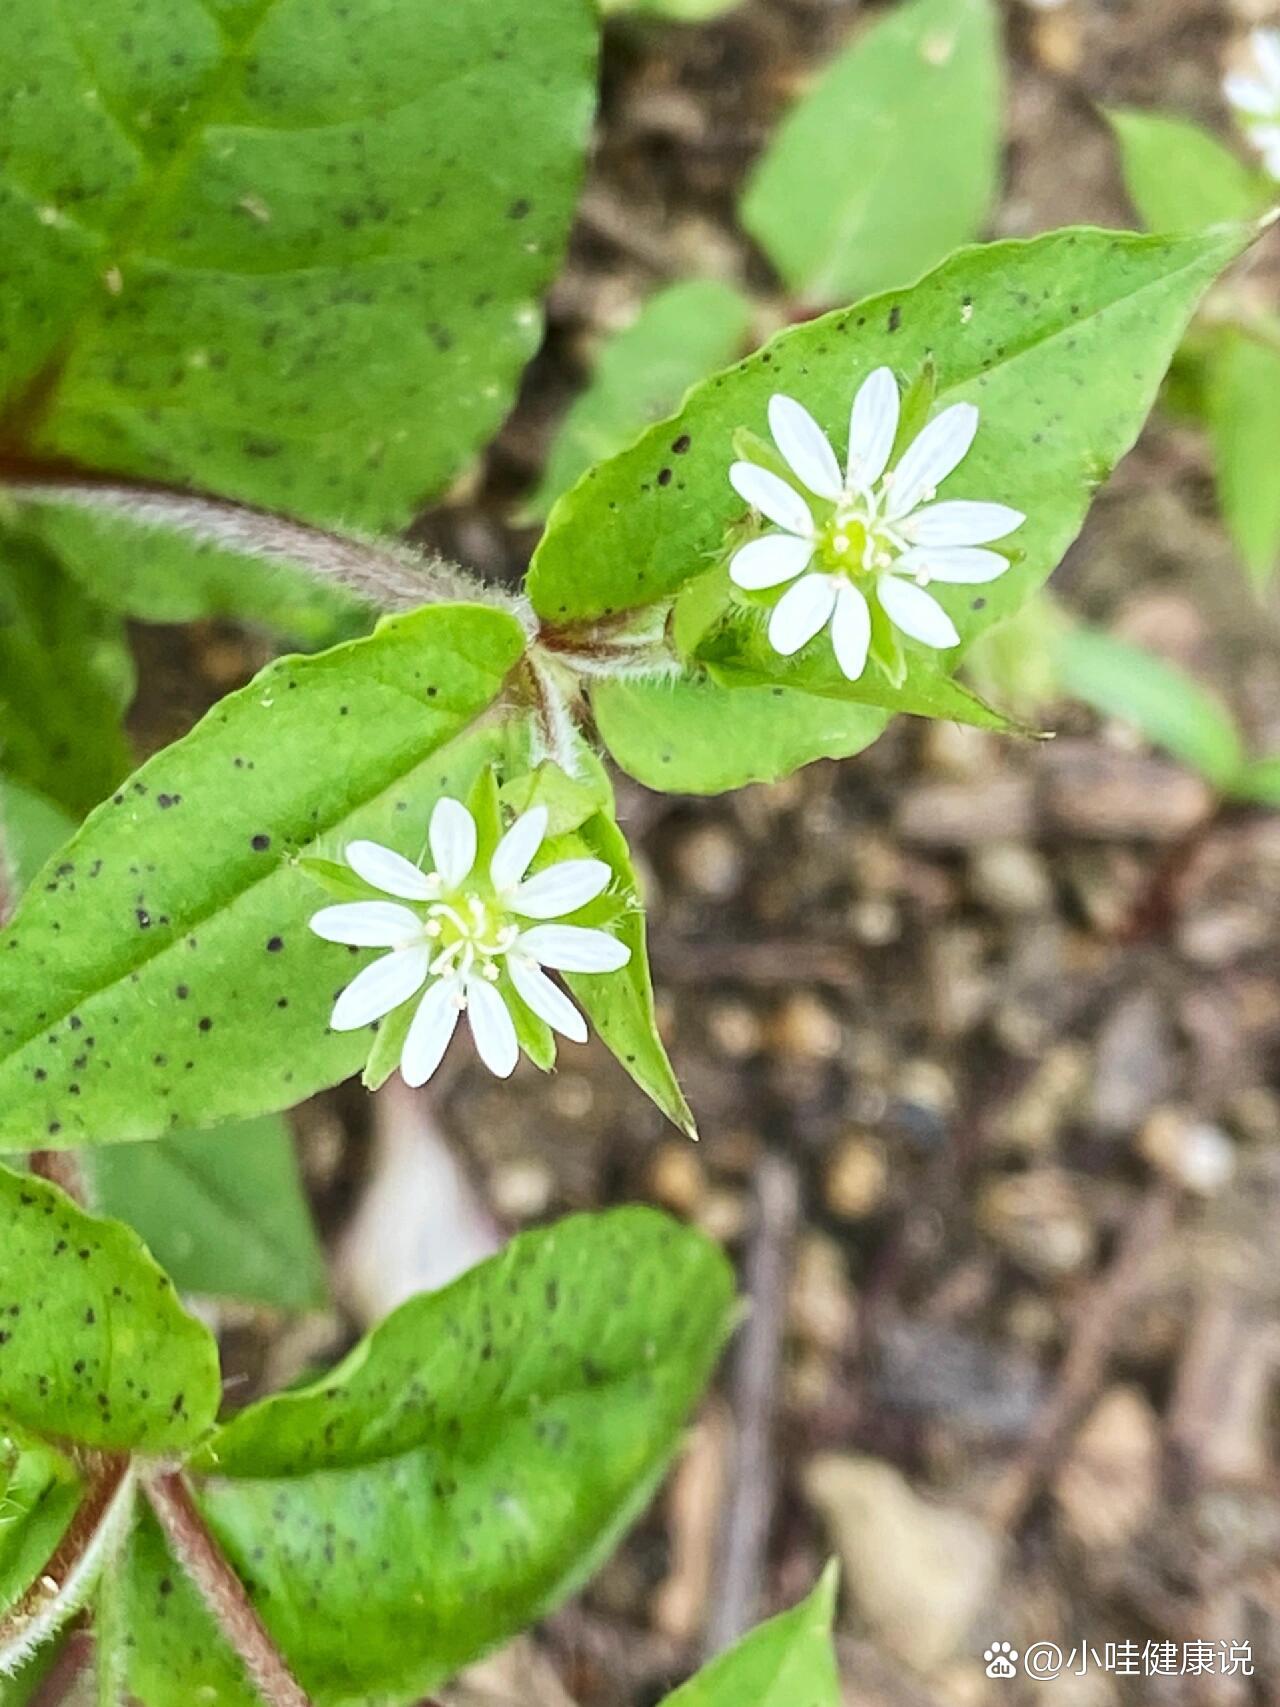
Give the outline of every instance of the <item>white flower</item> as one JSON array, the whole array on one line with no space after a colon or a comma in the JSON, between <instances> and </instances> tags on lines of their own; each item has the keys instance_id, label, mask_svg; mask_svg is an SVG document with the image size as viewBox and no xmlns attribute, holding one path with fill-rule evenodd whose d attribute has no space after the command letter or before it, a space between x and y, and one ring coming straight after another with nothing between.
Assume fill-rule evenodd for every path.
<instances>
[{"instance_id":1,"label":"white flower","mask_svg":"<svg viewBox=\"0 0 1280 1707\"><path fill-rule=\"evenodd\" d=\"M1253 144L1262 155L1266 170L1273 177L1280 179L1280 29L1256 29L1250 35L1249 44L1254 70L1228 72L1223 82L1224 92Z\"/></svg>"},{"instance_id":2,"label":"white flower","mask_svg":"<svg viewBox=\"0 0 1280 1707\"><path fill-rule=\"evenodd\" d=\"M329 942L390 950L362 970L338 998L329 1024L336 1031L354 1031L385 1017L426 988L410 1024L401 1055L401 1072L409 1086L422 1086L437 1069L464 1010L479 1056L495 1076L508 1077L518 1061L517 1028L498 985L504 969L519 999L549 1026L573 1041L586 1041L587 1022L545 969L595 974L617 970L629 962L630 950L606 931L571 925L522 923L560 919L598 897L611 879L610 867L599 859L564 859L526 876L547 832L547 809L539 805L520 815L500 840L484 873L476 871L477 827L471 812L457 799L439 799L430 818L428 838L434 870L428 874L397 852L371 841L354 841L345 848L346 862L363 881L395 899L350 902L323 908L310 919L312 931Z\"/></svg>"},{"instance_id":3,"label":"white flower","mask_svg":"<svg viewBox=\"0 0 1280 1707\"><path fill-rule=\"evenodd\" d=\"M817 502L806 501L785 479L749 461L734 462L728 477L739 495L779 529L739 548L730 562L730 576L738 587L755 592L793 582L771 612L768 634L775 651L790 657L829 623L837 664L848 679L857 680L865 669L871 635L870 596L899 630L928 646L942 650L958 643L960 637L948 613L925 589L930 581L976 584L992 581L1008 568L1005 556L979 548L1016 530L1026 516L1002 504L967 501L932 502L936 489L966 457L977 431L979 412L972 403L953 404L925 426L890 472L886 471L899 426L900 392L891 370L882 366L861 385L852 405L846 465L843 473L828 438L806 409L790 397L774 395L768 412L771 435L788 466Z\"/></svg>"}]
</instances>

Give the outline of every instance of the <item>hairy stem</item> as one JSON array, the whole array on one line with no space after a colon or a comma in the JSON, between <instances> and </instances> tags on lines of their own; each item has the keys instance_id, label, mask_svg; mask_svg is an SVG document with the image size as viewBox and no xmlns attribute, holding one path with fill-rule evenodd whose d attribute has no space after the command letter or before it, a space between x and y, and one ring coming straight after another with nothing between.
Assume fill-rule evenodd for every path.
<instances>
[{"instance_id":1,"label":"hairy stem","mask_svg":"<svg viewBox=\"0 0 1280 1707\"><path fill-rule=\"evenodd\" d=\"M269 1707L311 1707L309 1699L294 1677L242 1584L206 1523L182 1472L170 1471L157 1474L145 1483L145 1491L177 1559L202 1597L226 1639L239 1656L253 1684Z\"/></svg>"},{"instance_id":2,"label":"hairy stem","mask_svg":"<svg viewBox=\"0 0 1280 1707\"><path fill-rule=\"evenodd\" d=\"M0 1672L13 1671L78 1610L92 1588L96 1575L116 1544L120 1531L127 1527L132 1509L134 1476L128 1456L116 1454L95 1454L86 1464L87 1487L83 1498L42 1572L0 1620Z\"/></svg>"},{"instance_id":3,"label":"hairy stem","mask_svg":"<svg viewBox=\"0 0 1280 1707\"><path fill-rule=\"evenodd\" d=\"M384 612L408 611L429 603L460 601L490 604L514 611L529 627L531 620L522 598L480 580L445 559L387 541L373 541L308 526L263 510L168 488L59 477L26 475L5 481L5 491L21 504L70 506L109 518L115 517L275 565L296 568L323 583L340 586Z\"/></svg>"},{"instance_id":4,"label":"hairy stem","mask_svg":"<svg viewBox=\"0 0 1280 1707\"><path fill-rule=\"evenodd\" d=\"M579 774L577 708L579 698L576 681L554 657L535 646L530 648L523 661L525 683L535 720L534 763L550 758L570 778Z\"/></svg>"}]
</instances>

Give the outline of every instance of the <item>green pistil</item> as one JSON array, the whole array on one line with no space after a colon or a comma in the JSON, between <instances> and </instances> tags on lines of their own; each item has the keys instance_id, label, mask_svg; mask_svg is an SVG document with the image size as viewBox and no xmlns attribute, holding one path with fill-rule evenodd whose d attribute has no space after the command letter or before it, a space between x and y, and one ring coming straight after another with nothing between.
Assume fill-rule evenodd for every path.
<instances>
[{"instance_id":1,"label":"green pistil","mask_svg":"<svg viewBox=\"0 0 1280 1707\"><path fill-rule=\"evenodd\" d=\"M464 977L478 969L481 976L492 982L499 977L498 959L507 953L518 935L518 926L512 924L500 910L478 895L472 894L434 903L427 908L426 935L439 946L429 970L436 976L457 974Z\"/></svg>"},{"instance_id":2,"label":"green pistil","mask_svg":"<svg viewBox=\"0 0 1280 1707\"><path fill-rule=\"evenodd\" d=\"M890 565L895 554L894 545L865 513L847 508L838 508L819 531L816 556L823 571L843 575L855 582L877 573Z\"/></svg>"}]
</instances>

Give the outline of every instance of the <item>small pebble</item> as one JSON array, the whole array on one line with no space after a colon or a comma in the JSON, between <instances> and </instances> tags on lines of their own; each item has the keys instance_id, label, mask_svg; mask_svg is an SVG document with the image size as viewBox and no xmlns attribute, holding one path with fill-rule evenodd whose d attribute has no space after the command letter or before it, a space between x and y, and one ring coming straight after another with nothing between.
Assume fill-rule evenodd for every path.
<instances>
[{"instance_id":1,"label":"small pebble","mask_svg":"<svg viewBox=\"0 0 1280 1707\"><path fill-rule=\"evenodd\" d=\"M502 1163L491 1171L488 1183L488 1197L495 1211L503 1219L513 1222L521 1222L537 1218L546 1212L552 1200L555 1182L551 1170L542 1162L532 1157Z\"/></svg>"},{"instance_id":2,"label":"small pebble","mask_svg":"<svg viewBox=\"0 0 1280 1707\"><path fill-rule=\"evenodd\" d=\"M675 848L674 863L678 876L689 889L710 899L723 900L733 895L740 885L743 874L743 858L740 843L724 825L705 823L696 826L685 833Z\"/></svg>"},{"instance_id":3,"label":"small pebble","mask_svg":"<svg viewBox=\"0 0 1280 1707\"><path fill-rule=\"evenodd\" d=\"M718 1052L731 1059L742 1060L758 1053L762 1045L763 1032L759 1018L746 1004L735 1001L717 1001L708 1008L706 1022L709 1035Z\"/></svg>"},{"instance_id":4,"label":"small pebble","mask_svg":"<svg viewBox=\"0 0 1280 1707\"><path fill-rule=\"evenodd\" d=\"M789 1294L789 1315L791 1326L799 1338L820 1350L836 1353L849 1344L855 1320L855 1308L843 1254L836 1242L820 1234L812 1233L803 1237L796 1255Z\"/></svg>"},{"instance_id":5,"label":"small pebble","mask_svg":"<svg viewBox=\"0 0 1280 1707\"><path fill-rule=\"evenodd\" d=\"M874 1214L884 1204L889 1180L889 1167L884 1145L864 1134L853 1134L841 1139L828 1165L825 1181L825 1198L830 1211L843 1220L859 1220Z\"/></svg>"},{"instance_id":6,"label":"small pebble","mask_svg":"<svg viewBox=\"0 0 1280 1707\"><path fill-rule=\"evenodd\" d=\"M594 1093L590 1080L579 1074L561 1072L553 1077L549 1090L549 1100L556 1114L563 1118L571 1120L583 1120L590 1114L594 1105Z\"/></svg>"},{"instance_id":7,"label":"small pebble","mask_svg":"<svg viewBox=\"0 0 1280 1707\"><path fill-rule=\"evenodd\" d=\"M1141 1130L1138 1141L1139 1151L1155 1169L1187 1190L1203 1196L1214 1196L1230 1183L1236 1169L1235 1150L1230 1138L1220 1127L1171 1108L1155 1110Z\"/></svg>"},{"instance_id":8,"label":"small pebble","mask_svg":"<svg viewBox=\"0 0 1280 1707\"><path fill-rule=\"evenodd\" d=\"M1136 1536L1149 1520L1158 1500L1161 1451L1161 1426L1147 1398L1135 1387L1119 1386L1104 1394L1078 1433L1054 1478L1053 1494L1066 1529L1088 1548L1119 1548Z\"/></svg>"},{"instance_id":9,"label":"small pebble","mask_svg":"<svg viewBox=\"0 0 1280 1707\"><path fill-rule=\"evenodd\" d=\"M970 887L976 899L999 915L1032 914L1046 910L1053 901L1053 888L1044 860L1035 850L1020 842L996 841L977 848L972 855L970 866Z\"/></svg>"},{"instance_id":10,"label":"small pebble","mask_svg":"<svg viewBox=\"0 0 1280 1707\"><path fill-rule=\"evenodd\" d=\"M996 830L1011 838L1028 838L1035 830L1034 799L1030 779L995 775L984 781L910 783L902 793L896 816L897 830L906 843L928 848L963 848L985 844Z\"/></svg>"},{"instance_id":11,"label":"small pebble","mask_svg":"<svg viewBox=\"0 0 1280 1707\"><path fill-rule=\"evenodd\" d=\"M1089 1081L1089 1055L1079 1044L1065 1043L1050 1048L1027 1082L997 1115L993 1134L998 1145L1025 1154L1052 1155L1063 1129L1077 1112Z\"/></svg>"},{"instance_id":12,"label":"small pebble","mask_svg":"<svg viewBox=\"0 0 1280 1707\"><path fill-rule=\"evenodd\" d=\"M1051 834L1092 840L1163 844L1180 841L1201 824L1214 808L1214 795L1208 784L1173 761L1143 753L1103 747L1091 741L1062 740L1046 746L1039 755L1042 804Z\"/></svg>"},{"instance_id":13,"label":"small pebble","mask_svg":"<svg viewBox=\"0 0 1280 1707\"><path fill-rule=\"evenodd\" d=\"M649 1193L655 1201L685 1217L692 1217L705 1198L707 1185L704 1165L695 1146L686 1140L673 1140L662 1145L653 1158L649 1168L647 1182Z\"/></svg>"},{"instance_id":14,"label":"small pebble","mask_svg":"<svg viewBox=\"0 0 1280 1707\"><path fill-rule=\"evenodd\" d=\"M1048 1168L995 1180L980 1192L977 1205L977 1221L981 1231L1030 1273L1050 1280L1077 1273L1088 1265L1094 1253L1094 1232L1072 1180L1064 1172Z\"/></svg>"},{"instance_id":15,"label":"small pebble","mask_svg":"<svg viewBox=\"0 0 1280 1707\"><path fill-rule=\"evenodd\" d=\"M716 1188L708 1193L696 1217L697 1226L710 1238L721 1244L735 1243L741 1238L746 1228L748 1217L747 1200L743 1194L726 1188Z\"/></svg>"},{"instance_id":16,"label":"small pebble","mask_svg":"<svg viewBox=\"0 0 1280 1707\"><path fill-rule=\"evenodd\" d=\"M855 938L868 947L883 947L897 940L901 934L902 925L899 910L891 901L883 898L872 898L856 902L850 909L849 922Z\"/></svg>"},{"instance_id":17,"label":"small pebble","mask_svg":"<svg viewBox=\"0 0 1280 1707\"><path fill-rule=\"evenodd\" d=\"M822 1001L811 993L801 991L790 997L775 1015L769 1027L770 1041L779 1054L798 1060L830 1060L840 1055L843 1048L843 1033L840 1023Z\"/></svg>"}]
</instances>

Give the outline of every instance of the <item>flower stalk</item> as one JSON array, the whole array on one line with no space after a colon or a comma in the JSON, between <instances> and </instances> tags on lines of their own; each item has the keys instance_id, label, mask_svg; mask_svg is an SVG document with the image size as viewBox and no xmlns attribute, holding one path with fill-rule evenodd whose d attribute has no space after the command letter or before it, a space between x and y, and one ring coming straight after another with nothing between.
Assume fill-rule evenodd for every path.
<instances>
[{"instance_id":1,"label":"flower stalk","mask_svg":"<svg viewBox=\"0 0 1280 1707\"><path fill-rule=\"evenodd\" d=\"M247 1671L267 1707L311 1707L310 1699L293 1675L234 1570L206 1524L184 1475L179 1471L163 1471L145 1480L143 1488L174 1554Z\"/></svg>"}]
</instances>

